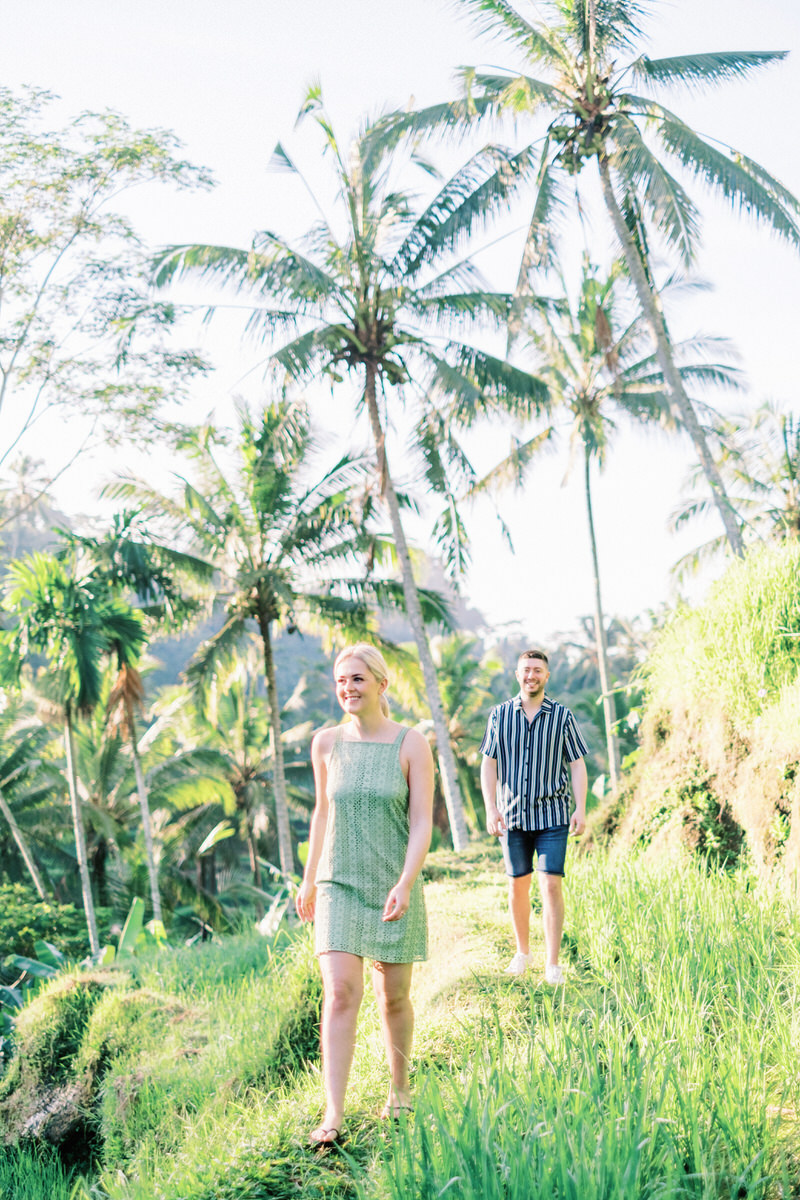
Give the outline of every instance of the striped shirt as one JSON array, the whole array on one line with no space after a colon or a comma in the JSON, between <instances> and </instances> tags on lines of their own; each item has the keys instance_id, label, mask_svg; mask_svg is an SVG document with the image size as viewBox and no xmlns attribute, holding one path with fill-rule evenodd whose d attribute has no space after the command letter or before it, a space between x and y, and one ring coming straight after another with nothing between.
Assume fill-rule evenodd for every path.
<instances>
[{"instance_id":1,"label":"striped shirt","mask_svg":"<svg viewBox=\"0 0 800 1200\"><path fill-rule=\"evenodd\" d=\"M491 709L480 750L483 755L497 760L497 806L509 829L536 831L570 823L571 778L569 764L587 755L588 748L570 710L545 696L539 710L530 722L525 715L520 695Z\"/></svg>"}]
</instances>

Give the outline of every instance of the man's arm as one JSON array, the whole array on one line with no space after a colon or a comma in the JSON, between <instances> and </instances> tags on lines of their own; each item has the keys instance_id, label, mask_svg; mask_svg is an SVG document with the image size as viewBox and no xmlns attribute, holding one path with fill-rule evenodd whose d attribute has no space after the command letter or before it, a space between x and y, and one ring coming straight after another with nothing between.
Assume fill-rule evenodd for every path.
<instances>
[{"instance_id":1,"label":"man's arm","mask_svg":"<svg viewBox=\"0 0 800 1200\"><path fill-rule=\"evenodd\" d=\"M588 776L584 758L579 758L569 764L571 774L572 792L575 803L575 809L571 817L569 833L579 835L584 832L586 821L586 803L588 784Z\"/></svg>"},{"instance_id":2,"label":"man's arm","mask_svg":"<svg viewBox=\"0 0 800 1200\"><path fill-rule=\"evenodd\" d=\"M483 755L480 772L481 788L486 811L487 829L489 833L495 836L500 836L506 829L505 822L497 807L496 801L497 785L497 759Z\"/></svg>"}]
</instances>

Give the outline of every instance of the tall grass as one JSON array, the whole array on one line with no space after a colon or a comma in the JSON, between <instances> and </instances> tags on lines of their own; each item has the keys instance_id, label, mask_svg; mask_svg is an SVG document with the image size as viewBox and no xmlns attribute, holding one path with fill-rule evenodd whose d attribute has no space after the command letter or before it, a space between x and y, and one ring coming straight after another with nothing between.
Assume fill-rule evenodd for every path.
<instances>
[{"instance_id":1,"label":"tall grass","mask_svg":"<svg viewBox=\"0 0 800 1200\"><path fill-rule=\"evenodd\" d=\"M800 675L800 547L795 542L763 547L731 565L703 604L693 609L679 610L665 626L647 660L645 671L648 697L665 708L673 707L672 699L678 691L683 705L700 706L700 711L720 710L743 732L755 715L779 701L783 690Z\"/></svg>"},{"instance_id":2,"label":"tall grass","mask_svg":"<svg viewBox=\"0 0 800 1200\"><path fill-rule=\"evenodd\" d=\"M543 1195L584 1200L653 1197L761 1197L797 1194L800 1184L797 1156L800 1083L797 1068L798 1003L800 999L800 925L778 898L759 892L746 874L707 873L694 867L650 869L641 862L619 869L596 857L572 868L567 942L572 964L568 986L551 993L536 987L529 991L531 1023L525 1037L512 1036L487 1020L483 1037L452 1077L429 1074L420 1090L414 1120L399 1128L378 1179L358 1183L362 1199L453 1196L463 1200L494 1200Z\"/></svg>"},{"instance_id":3,"label":"tall grass","mask_svg":"<svg viewBox=\"0 0 800 1200\"><path fill-rule=\"evenodd\" d=\"M0 1197L4 1200L71 1200L75 1184L70 1173L64 1170L56 1153L47 1147L20 1149L8 1147L0 1149Z\"/></svg>"},{"instance_id":4,"label":"tall grass","mask_svg":"<svg viewBox=\"0 0 800 1200\"><path fill-rule=\"evenodd\" d=\"M441 1197L462 1200L641 1200L800 1196L800 1072L800 918L774 893L761 888L746 871L714 872L709 865L612 861L601 854L569 864L565 953L567 984L552 990L536 970L514 980L501 973L512 945L499 858L495 845L475 848L440 872L428 889L432 960L415 972L415 1113L395 1126L378 1120L387 1082L380 1027L373 997L365 996L348 1099L344 1146L324 1155L308 1147L308 1132L318 1121L321 1096L315 1022L320 978L305 934L284 954L268 956L245 940L140 964L138 987L105 994L94 1011L76 1062L106 1062L100 1105L100 1169L86 1195L109 1200L392 1200ZM44 1174L41 1188L0 1194L6 1200L63 1200Z\"/></svg>"}]
</instances>

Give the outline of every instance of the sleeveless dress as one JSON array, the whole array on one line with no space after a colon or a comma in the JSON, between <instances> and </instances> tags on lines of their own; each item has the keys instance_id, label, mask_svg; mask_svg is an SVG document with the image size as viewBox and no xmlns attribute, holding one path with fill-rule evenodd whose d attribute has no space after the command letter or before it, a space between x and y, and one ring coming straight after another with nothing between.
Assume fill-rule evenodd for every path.
<instances>
[{"instance_id":1,"label":"sleeveless dress","mask_svg":"<svg viewBox=\"0 0 800 1200\"><path fill-rule=\"evenodd\" d=\"M317 954L332 951L344 951L381 962L406 963L427 958L427 923L421 880L417 878L411 892L408 912L397 921L384 922L381 917L387 896L401 874L409 841L408 786L400 764L400 746L408 730L402 727L393 743L369 743L346 740L338 730L329 761L327 787L329 806L326 833L316 877L315 941Z\"/></svg>"}]
</instances>

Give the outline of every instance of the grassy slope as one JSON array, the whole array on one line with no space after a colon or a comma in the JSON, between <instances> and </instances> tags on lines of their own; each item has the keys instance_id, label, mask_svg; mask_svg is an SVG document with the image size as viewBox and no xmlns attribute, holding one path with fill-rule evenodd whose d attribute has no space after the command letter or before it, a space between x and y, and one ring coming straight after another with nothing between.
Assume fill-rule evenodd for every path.
<instances>
[{"instance_id":1,"label":"grassy slope","mask_svg":"<svg viewBox=\"0 0 800 1200\"><path fill-rule=\"evenodd\" d=\"M501 974L511 949L498 847L482 842L460 857L441 852L431 857L427 893L432 939L431 961L416 971L415 1116L395 1129L376 1118L387 1085L375 1002L365 1000L349 1096L347 1140L342 1151L314 1153L304 1140L319 1116L321 1094L312 1015L318 1000L318 974L305 937L274 961L264 947L248 941L166 955L139 968L141 988L103 994L74 1065L106 1063L101 1112L105 1162L94 1195L124 1200L251 1200L286 1197L351 1197L364 1200L451 1196L466 1200L554 1195L564 1198L800 1195L797 1047L800 1042L800 921L775 894L760 891L748 874L706 874L691 866L612 865L602 854L570 862L566 938L567 988L545 988L538 969L515 981ZM20 1182L3 1200L45 1200Z\"/></svg>"},{"instance_id":2,"label":"grassy slope","mask_svg":"<svg viewBox=\"0 0 800 1200\"><path fill-rule=\"evenodd\" d=\"M678 844L723 858L743 851L761 874L773 876L800 893L800 545L788 543L759 549L731 566L702 605L677 611L661 632L645 666L646 695L637 764L624 805L607 814L606 826L617 831L616 844L624 848L649 847L654 858Z\"/></svg>"}]
</instances>

